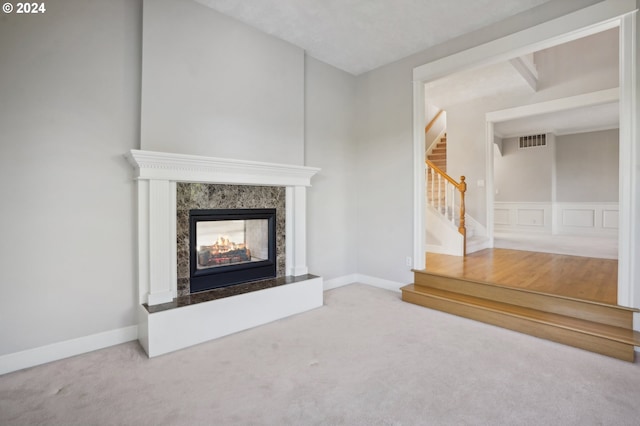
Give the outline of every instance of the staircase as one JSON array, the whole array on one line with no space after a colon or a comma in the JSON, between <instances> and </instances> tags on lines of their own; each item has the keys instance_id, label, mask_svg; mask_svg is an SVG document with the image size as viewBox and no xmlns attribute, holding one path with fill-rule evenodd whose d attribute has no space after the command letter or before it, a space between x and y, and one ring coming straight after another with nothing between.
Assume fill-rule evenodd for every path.
<instances>
[{"instance_id":1,"label":"staircase","mask_svg":"<svg viewBox=\"0 0 640 426\"><path fill-rule=\"evenodd\" d=\"M427 173L426 186L427 184L427 199L429 204L446 206L445 199L445 186L434 185L432 182L438 176L433 173ZM446 173L446 162L447 142L446 133L440 139L427 156L427 160L431 161L436 166L442 171ZM444 215L450 215L454 212L444 210L444 208L439 212Z\"/></svg>"},{"instance_id":2,"label":"staircase","mask_svg":"<svg viewBox=\"0 0 640 426\"><path fill-rule=\"evenodd\" d=\"M447 174L447 150L446 111L440 109L425 127L425 144L427 148L425 153L426 221L425 251L460 256L464 256L467 251L467 231L464 198L467 187L464 176L461 176L459 182ZM484 241L477 245L478 250L484 246Z\"/></svg>"},{"instance_id":3,"label":"staircase","mask_svg":"<svg viewBox=\"0 0 640 426\"><path fill-rule=\"evenodd\" d=\"M557 342L630 362L634 362L634 346L640 346L640 333L633 330L633 313L640 310L559 296L522 289L512 288L484 282L421 271L414 271L414 283L402 288L402 300L419 305Z\"/></svg>"},{"instance_id":4,"label":"staircase","mask_svg":"<svg viewBox=\"0 0 640 426\"><path fill-rule=\"evenodd\" d=\"M427 159L436 165L442 171L446 172L446 166L447 138L445 133L443 137L440 138L440 140L427 156Z\"/></svg>"}]
</instances>

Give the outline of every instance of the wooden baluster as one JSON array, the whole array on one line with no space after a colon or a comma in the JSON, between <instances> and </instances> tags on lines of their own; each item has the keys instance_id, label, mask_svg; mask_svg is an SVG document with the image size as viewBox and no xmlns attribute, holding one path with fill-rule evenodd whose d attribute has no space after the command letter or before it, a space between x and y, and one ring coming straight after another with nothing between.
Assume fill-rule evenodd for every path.
<instances>
[{"instance_id":1,"label":"wooden baluster","mask_svg":"<svg viewBox=\"0 0 640 426\"><path fill-rule=\"evenodd\" d=\"M449 205L449 199L448 195L449 187L450 186L448 181L445 181L444 184L445 185L444 190L444 202L445 208L444 206L445 211L444 214L446 219L449 219L449 213L448 209Z\"/></svg>"},{"instance_id":2,"label":"wooden baluster","mask_svg":"<svg viewBox=\"0 0 640 426\"><path fill-rule=\"evenodd\" d=\"M439 173L438 176L438 182L437 201L438 201L437 206L439 212L442 213L442 199L441 195L442 187L442 177Z\"/></svg>"},{"instance_id":3,"label":"wooden baluster","mask_svg":"<svg viewBox=\"0 0 640 426\"><path fill-rule=\"evenodd\" d=\"M450 188L450 206L449 211L450 219L451 223L455 225L455 198L456 186L452 184Z\"/></svg>"},{"instance_id":4,"label":"wooden baluster","mask_svg":"<svg viewBox=\"0 0 640 426\"><path fill-rule=\"evenodd\" d=\"M425 184L426 200L428 205L430 203L429 194L429 179L430 169L427 163L425 170Z\"/></svg>"},{"instance_id":5,"label":"wooden baluster","mask_svg":"<svg viewBox=\"0 0 640 426\"><path fill-rule=\"evenodd\" d=\"M451 203L452 218L451 220L454 225L455 225L455 221L456 201L455 193L457 189L457 186L453 185L452 184Z\"/></svg>"},{"instance_id":6,"label":"wooden baluster","mask_svg":"<svg viewBox=\"0 0 640 426\"><path fill-rule=\"evenodd\" d=\"M432 207L435 207L434 191L435 189L435 178L434 171L431 167L430 169L430 173L431 183L430 181L431 187L431 192L429 200Z\"/></svg>"}]
</instances>

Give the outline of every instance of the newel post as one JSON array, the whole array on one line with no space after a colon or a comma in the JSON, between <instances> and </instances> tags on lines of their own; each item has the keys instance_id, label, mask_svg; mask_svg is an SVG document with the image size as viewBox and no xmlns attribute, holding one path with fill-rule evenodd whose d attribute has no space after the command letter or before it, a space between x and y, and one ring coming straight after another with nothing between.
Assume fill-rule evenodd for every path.
<instances>
[{"instance_id":1,"label":"newel post","mask_svg":"<svg viewBox=\"0 0 640 426\"><path fill-rule=\"evenodd\" d=\"M465 180L465 176L460 176L460 183L458 187L460 193L461 198L460 209L460 218L458 231L462 234L464 243L463 248L463 254L466 254L466 238L465 215L465 194L467 187Z\"/></svg>"}]
</instances>

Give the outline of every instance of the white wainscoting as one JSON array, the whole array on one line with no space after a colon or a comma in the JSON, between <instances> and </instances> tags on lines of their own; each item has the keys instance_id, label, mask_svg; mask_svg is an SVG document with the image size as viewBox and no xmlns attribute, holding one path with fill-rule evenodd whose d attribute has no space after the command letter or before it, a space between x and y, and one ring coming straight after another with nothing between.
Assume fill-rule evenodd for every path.
<instances>
[{"instance_id":1,"label":"white wainscoting","mask_svg":"<svg viewBox=\"0 0 640 426\"><path fill-rule=\"evenodd\" d=\"M618 220L619 208L618 203L555 203L556 225L556 234L573 235L591 235L614 236L618 234Z\"/></svg>"},{"instance_id":2,"label":"white wainscoting","mask_svg":"<svg viewBox=\"0 0 640 426\"><path fill-rule=\"evenodd\" d=\"M566 202L560 203L508 202L494 202L494 227L496 231L507 232L521 232L544 233L556 235L616 236L618 232L618 216L619 208L618 203L578 202L570 203Z\"/></svg>"},{"instance_id":3,"label":"white wainscoting","mask_svg":"<svg viewBox=\"0 0 640 426\"><path fill-rule=\"evenodd\" d=\"M494 229L500 231L523 232L551 233L552 227L552 208L551 203L544 203L522 202L518 203L510 202L494 202Z\"/></svg>"}]
</instances>

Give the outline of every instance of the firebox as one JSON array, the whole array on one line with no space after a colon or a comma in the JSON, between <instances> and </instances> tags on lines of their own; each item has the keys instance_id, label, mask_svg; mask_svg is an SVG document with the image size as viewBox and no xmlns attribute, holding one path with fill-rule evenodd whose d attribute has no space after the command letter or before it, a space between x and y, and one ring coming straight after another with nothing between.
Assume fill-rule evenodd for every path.
<instances>
[{"instance_id":1,"label":"firebox","mask_svg":"<svg viewBox=\"0 0 640 426\"><path fill-rule=\"evenodd\" d=\"M276 228L275 223L276 209L199 209L189 211L190 267L190 279L191 293L199 292L245 282L276 277Z\"/></svg>"}]
</instances>

